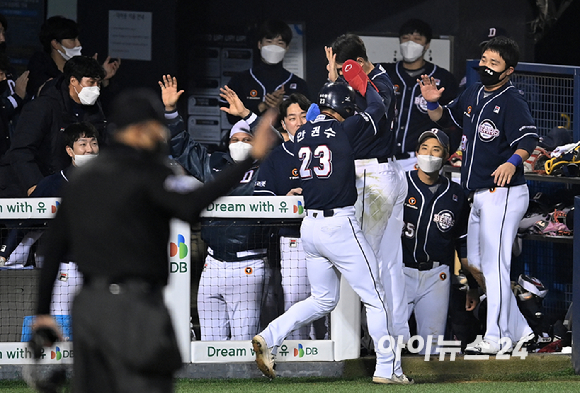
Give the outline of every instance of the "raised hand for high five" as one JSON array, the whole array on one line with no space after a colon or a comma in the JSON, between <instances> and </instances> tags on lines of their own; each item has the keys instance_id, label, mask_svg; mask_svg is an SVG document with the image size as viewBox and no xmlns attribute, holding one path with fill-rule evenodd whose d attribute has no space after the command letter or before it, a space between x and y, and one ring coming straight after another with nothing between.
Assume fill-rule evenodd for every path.
<instances>
[{"instance_id":1,"label":"raised hand for high five","mask_svg":"<svg viewBox=\"0 0 580 393\"><path fill-rule=\"evenodd\" d=\"M241 100L235 92L226 85L222 88L220 88L220 96L228 102L229 107L220 107L221 110L231 115L236 116L243 118L247 117L250 113L250 109L247 109Z\"/></svg>"},{"instance_id":2,"label":"raised hand for high five","mask_svg":"<svg viewBox=\"0 0 580 393\"><path fill-rule=\"evenodd\" d=\"M436 84L435 78L429 76L424 74L417 80L419 84L423 98L429 102L437 102L441 98L442 94L445 89L444 87L438 88Z\"/></svg>"},{"instance_id":3,"label":"raised hand for high five","mask_svg":"<svg viewBox=\"0 0 580 393\"><path fill-rule=\"evenodd\" d=\"M177 90L177 81L176 77L172 77L168 74L169 75L163 75L162 80L158 82L161 89L161 95L163 103L167 112L171 112L175 111L178 101L180 97L184 92L184 90Z\"/></svg>"}]
</instances>

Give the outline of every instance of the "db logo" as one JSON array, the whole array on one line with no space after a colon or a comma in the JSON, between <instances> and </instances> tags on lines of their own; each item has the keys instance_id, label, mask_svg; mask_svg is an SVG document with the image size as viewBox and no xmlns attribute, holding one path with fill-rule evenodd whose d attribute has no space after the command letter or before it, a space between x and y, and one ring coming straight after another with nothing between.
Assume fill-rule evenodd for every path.
<instances>
[{"instance_id":1,"label":"db logo","mask_svg":"<svg viewBox=\"0 0 580 393\"><path fill-rule=\"evenodd\" d=\"M344 72L347 72L351 70L352 68L352 64L349 64L344 67Z\"/></svg>"},{"instance_id":2,"label":"db logo","mask_svg":"<svg viewBox=\"0 0 580 393\"><path fill-rule=\"evenodd\" d=\"M414 197L410 197L408 200L408 203L413 206L417 203L417 201Z\"/></svg>"},{"instance_id":3,"label":"db logo","mask_svg":"<svg viewBox=\"0 0 580 393\"><path fill-rule=\"evenodd\" d=\"M251 275L253 273L253 269L250 267L246 267L244 270L247 275Z\"/></svg>"},{"instance_id":4,"label":"db logo","mask_svg":"<svg viewBox=\"0 0 580 393\"><path fill-rule=\"evenodd\" d=\"M253 89L255 90L251 90L250 92L250 96L252 97L256 97L258 93L257 94L257 90Z\"/></svg>"}]
</instances>

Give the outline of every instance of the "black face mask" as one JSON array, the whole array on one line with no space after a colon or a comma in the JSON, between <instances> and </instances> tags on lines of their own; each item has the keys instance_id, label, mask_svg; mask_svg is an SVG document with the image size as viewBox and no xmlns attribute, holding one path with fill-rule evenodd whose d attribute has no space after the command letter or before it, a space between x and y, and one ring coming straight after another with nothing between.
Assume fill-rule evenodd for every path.
<instances>
[{"instance_id":1,"label":"black face mask","mask_svg":"<svg viewBox=\"0 0 580 393\"><path fill-rule=\"evenodd\" d=\"M8 80L2 80L4 81L0 81L0 94L4 93L8 88Z\"/></svg>"},{"instance_id":2,"label":"black face mask","mask_svg":"<svg viewBox=\"0 0 580 393\"><path fill-rule=\"evenodd\" d=\"M484 86L492 86L497 84L505 78L500 78L501 74L506 70L499 72L495 71L488 67L484 66L478 66L478 73L480 77L480 80Z\"/></svg>"}]
</instances>

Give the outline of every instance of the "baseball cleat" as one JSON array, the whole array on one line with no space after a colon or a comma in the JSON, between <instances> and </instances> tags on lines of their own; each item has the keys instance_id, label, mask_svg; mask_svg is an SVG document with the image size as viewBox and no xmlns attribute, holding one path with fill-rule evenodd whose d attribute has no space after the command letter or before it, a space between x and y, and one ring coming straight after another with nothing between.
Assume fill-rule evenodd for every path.
<instances>
[{"instance_id":1,"label":"baseball cleat","mask_svg":"<svg viewBox=\"0 0 580 393\"><path fill-rule=\"evenodd\" d=\"M472 355L493 355L497 354L500 350L500 348L494 344L485 340L476 343L475 342L468 345L465 349L465 354Z\"/></svg>"},{"instance_id":2,"label":"baseball cleat","mask_svg":"<svg viewBox=\"0 0 580 393\"><path fill-rule=\"evenodd\" d=\"M378 376L374 376L372 382L378 384L394 384L407 385L414 384L414 380L412 378L408 378L405 374L401 374L400 376L393 374L391 378L380 377Z\"/></svg>"},{"instance_id":3,"label":"baseball cleat","mask_svg":"<svg viewBox=\"0 0 580 393\"><path fill-rule=\"evenodd\" d=\"M256 355L256 362L258 367L266 377L272 379L276 377L275 368L275 363L274 356L271 352L270 348L268 348L266 343L263 337L259 335L255 335L252 341L253 348Z\"/></svg>"}]
</instances>

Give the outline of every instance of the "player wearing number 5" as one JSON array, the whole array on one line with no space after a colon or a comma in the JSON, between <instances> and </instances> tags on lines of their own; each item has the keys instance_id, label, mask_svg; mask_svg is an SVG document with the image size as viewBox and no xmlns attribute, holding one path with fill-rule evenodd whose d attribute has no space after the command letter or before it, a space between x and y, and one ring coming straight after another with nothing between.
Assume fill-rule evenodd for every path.
<instances>
[{"instance_id":1,"label":"player wearing number 5","mask_svg":"<svg viewBox=\"0 0 580 393\"><path fill-rule=\"evenodd\" d=\"M352 144L353 138L373 138L375 133L369 124L376 124L383 115L385 108L378 93L364 81L368 106L365 112L355 114L355 93L347 84L327 83L319 93L320 115L300 128L295 137L294 155L300 160L300 175L306 213L301 229L301 237L306 255L308 277L311 285L311 296L295 304L252 340L258 366L265 375L271 378L275 377L273 354L290 332L321 317L334 309L339 299L340 277L342 273L360 297L366 308L369 330L377 350L377 361L373 382L382 383L409 384L413 382L402 373L400 359L396 359L393 347L379 348L379 339L389 334L387 314L384 304L384 291L379 279L377 262L372 249L365 239L356 218L354 205L357 198L354 159Z\"/></svg>"},{"instance_id":2,"label":"player wearing number 5","mask_svg":"<svg viewBox=\"0 0 580 393\"><path fill-rule=\"evenodd\" d=\"M483 273L488 301L487 328L483 341L468 345L465 351L471 353L494 354L498 352L502 343L510 340L514 343L533 338L532 331L519 310L510 286L511 250L518 229L518 225L528 206L529 196L522 165L536 146L538 136L528 105L510 80L519 59L519 49L515 41L504 37L496 37L483 46L479 69L481 83L474 84L448 105L442 107L437 103L443 89L438 89L434 80L426 75L421 76L421 92L428 103L427 107L430 118L442 125L453 123L463 129L462 147L464 156L461 177L462 186L473 193L473 203L468 226L467 252L470 268Z\"/></svg>"},{"instance_id":3,"label":"player wearing number 5","mask_svg":"<svg viewBox=\"0 0 580 393\"><path fill-rule=\"evenodd\" d=\"M414 310L417 327L417 334L426 341L430 334L433 338L433 345L424 345L434 354L438 344L439 336L443 336L445 332L450 294L450 273L454 263L456 249L462 262L467 264L466 253L467 222L469 214L469 205L462 187L439 174L440 169L449 156L450 145L448 136L440 129L432 129L421 134L415 149L418 169L407 172L408 192L404 205L404 219L405 227L402 236L404 270L407 301L410 315ZM472 311L479 300L476 289L467 292L466 310Z\"/></svg>"}]
</instances>

